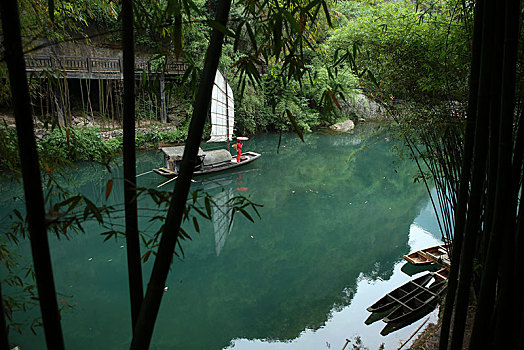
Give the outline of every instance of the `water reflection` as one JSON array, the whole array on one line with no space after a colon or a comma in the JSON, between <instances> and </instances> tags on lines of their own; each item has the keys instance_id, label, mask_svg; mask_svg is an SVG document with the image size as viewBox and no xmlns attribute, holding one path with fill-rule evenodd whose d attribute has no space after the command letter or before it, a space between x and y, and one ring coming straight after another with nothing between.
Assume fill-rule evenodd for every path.
<instances>
[{"instance_id":1,"label":"water reflection","mask_svg":"<svg viewBox=\"0 0 524 350\"><path fill-rule=\"evenodd\" d=\"M277 154L278 135L263 135L250 139L246 147L264 155L240 172L227 172L215 177L199 177L193 188L206 188L220 206L237 193L265 206L259 210L262 217L255 225L240 215L235 216L233 226L228 223L227 210L214 212L212 222L200 221L200 235L189 226L184 228L192 235L192 241L184 245L185 257L183 261L175 260L167 285L154 335L153 348L211 349L264 347L314 349L326 348L327 343L341 348L346 337L362 336L366 346L373 347L375 337L381 343L379 330L363 325L368 315L365 308L383 294L409 277L400 272L399 259L410 250L414 220L427 201L424 186L412 183L417 167L408 163L399 165L397 156L390 151L394 143L361 129L352 134L334 135L310 134L303 143L294 135L284 135ZM129 313L124 241L102 242L95 224L86 228L86 233L70 241L52 241L57 290L73 297L77 309L64 316L64 332L67 344L76 349L91 349L101 344L112 349L127 349L129 341ZM75 174L78 190L103 200L104 185L110 177L121 178L120 169L108 175L100 168L90 171L86 166ZM161 155L155 152L139 153L137 173L145 172L157 165ZM11 337L25 348L40 348L41 339L26 334ZM156 174L139 177L139 186L154 187L163 181ZM110 198L115 204L123 199L122 191L116 184ZM150 226L148 212L142 211L139 225L142 230ZM138 203L140 208L155 208L151 200ZM145 266L146 277L152 265L149 261Z\"/></svg>"},{"instance_id":2,"label":"water reflection","mask_svg":"<svg viewBox=\"0 0 524 350\"><path fill-rule=\"evenodd\" d=\"M346 339L350 339L354 343L357 336L361 339L364 346L370 349L378 349L381 344L385 344L385 349L396 349L413 334L416 329L429 317L429 322L437 322L437 310L429 315L407 327L384 337L380 335L381 330L385 327L385 323L380 319L366 321L371 314L365 309L383 296L385 292L390 291L401 285L411 278L401 270L404 264L404 260L399 260L394 266L392 275L387 279L372 279L359 275L354 290L347 292L352 294L351 304L339 311L334 310L328 322L318 329L305 329L298 338L288 342L279 342L260 340L236 339L225 349L260 350L279 350L326 349L330 348L341 349L344 345ZM410 251L442 243L433 237L433 233L425 230L415 223L410 226L409 237ZM422 219L429 223L433 222L432 216L426 216L424 212L415 220Z\"/></svg>"}]
</instances>

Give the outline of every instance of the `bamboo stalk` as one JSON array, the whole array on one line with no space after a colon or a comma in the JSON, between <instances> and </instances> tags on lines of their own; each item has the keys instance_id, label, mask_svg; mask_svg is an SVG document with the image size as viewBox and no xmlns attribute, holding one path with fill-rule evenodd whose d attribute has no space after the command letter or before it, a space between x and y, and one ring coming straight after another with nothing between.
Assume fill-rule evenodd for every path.
<instances>
[{"instance_id":1,"label":"bamboo stalk","mask_svg":"<svg viewBox=\"0 0 524 350\"><path fill-rule=\"evenodd\" d=\"M9 349L8 336L8 330L5 318L3 303L3 300L1 286L1 282L0 284L0 336L0 349L10 350Z\"/></svg>"},{"instance_id":2,"label":"bamboo stalk","mask_svg":"<svg viewBox=\"0 0 524 350\"><path fill-rule=\"evenodd\" d=\"M455 212L454 235L451 256L451 262L450 271L448 277L448 285L442 318L441 330L441 334L439 342L439 350L447 350L448 344L451 321L455 300L458 277L460 259L463 240L463 232L465 224L469 193L471 173L472 159L474 147L474 137L476 129L479 78L480 72L480 61L482 41L483 23L485 0L480 0L476 2L474 17L474 32L473 39L471 71L469 85L469 93L463 156L459 184L459 191L457 197L457 204Z\"/></svg>"},{"instance_id":3,"label":"bamboo stalk","mask_svg":"<svg viewBox=\"0 0 524 350\"><path fill-rule=\"evenodd\" d=\"M136 187L136 160L135 137L135 116L134 63L135 61L134 44L133 4L132 0L122 0L122 35L123 57L124 93L123 132L124 184L125 214L127 257L132 322L132 331L136 328L139 314L143 301L143 286L137 212Z\"/></svg>"},{"instance_id":4,"label":"bamboo stalk","mask_svg":"<svg viewBox=\"0 0 524 350\"><path fill-rule=\"evenodd\" d=\"M509 344L509 348L517 348L517 340L515 335L519 327L518 323L507 318L519 297L517 290L514 286L517 275L515 274L516 252L514 248L516 244L515 226L518 201L519 186L514 186L515 182L513 178L513 167L521 168L521 159L514 159L518 164L512 164L513 139L512 137L515 100L515 91L516 69L519 26L519 2L513 1L506 4L505 14L504 47L502 70L500 122L499 153L500 164L498 176L497 197L497 205L495 209L495 228L504 234L501 246L503 253L499 269L500 285L498 300L498 307L495 324L495 347L501 347Z\"/></svg>"},{"instance_id":5,"label":"bamboo stalk","mask_svg":"<svg viewBox=\"0 0 524 350\"><path fill-rule=\"evenodd\" d=\"M208 104L211 98L213 83L221 53L224 34L213 28L204 63L204 67L197 94L187 140L181 165L181 170L175 186L158 249L146 294L135 329L131 345L131 350L145 349L149 347L164 290L165 283L170 269L175 249L180 233L180 228L197 156L199 146L202 136L208 110ZM232 0L219 0L217 6L216 21L226 28Z\"/></svg>"},{"instance_id":6,"label":"bamboo stalk","mask_svg":"<svg viewBox=\"0 0 524 350\"><path fill-rule=\"evenodd\" d=\"M0 11L3 33L4 57L7 64L15 117L21 164L29 233L39 301L47 346L48 349L63 350L64 346L56 296L48 239L46 229L44 203L36 143L34 133L33 121L30 108L30 99L21 40L19 14L16 0L2 0L0 4Z\"/></svg>"},{"instance_id":7,"label":"bamboo stalk","mask_svg":"<svg viewBox=\"0 0 524 350\"><path fill-rule=\"evenodd\" d=\"M451 344L451 349L462 349L466 315L469 299L475 245L477 232L481 227L481 207L482 197L485 191L486 154L488 154L488 145L486 141L488 139L489 121L493 120L497 104L493 99L495 91L500 86L493 80L494 58L493 54L497 51L496 46L497 37L495 33L497 27L492 19L494 15L498 18L497 5L494 1L487 1L483 19L483 42L479 80L477 111L477 124L475 136L475 146L473 156L473 168L471 188L471 197L468 207L459 270L460 279L458 283L453 332ZM485 338L487 332L482 336ZM490 151L489 156L493 155ZM489 162L493 161L490 157Z\"/></svg>"}]
</instances>

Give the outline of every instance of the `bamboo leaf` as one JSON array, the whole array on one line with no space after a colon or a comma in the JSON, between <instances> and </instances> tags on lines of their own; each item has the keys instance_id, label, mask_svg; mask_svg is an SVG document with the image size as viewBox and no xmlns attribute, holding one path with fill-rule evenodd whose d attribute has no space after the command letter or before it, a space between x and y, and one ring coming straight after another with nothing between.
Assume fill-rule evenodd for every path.
<instances>
[{"instance_id":1,"label":"bamboo leaf","mask_svg":"<svg viewBox=\"0 0 524 350\"><path fill-rule=\"evenodd\" d=\"M111 193L113 186L113 179L109 179L106 185L106 200L107 200Z\"/></svg>"},{"instance_id":2,"label":"bamboo leaf","mask_svg":"<svg viewBox=\"0 0 524 350\"><path fill-rule=\"evenodd\" d=\"M239 211L250 221L254 223L254 221L250 214L244 209L242 208L238 208Z\"/></svg>"},{"instance_id":3,"label":"bamboo leaf","mask_svg":"<svg viewBox=\"0 0 524 350\"><path fill-rule=\"evenodd\" d=\"M303 134L295 118L289 109L287 109L285 110L289 120L290 120L295 130L302 141L303 143L304 141Z\"/></svg>"},{"instance_id":4,"label":"bamboo leaf","mask_svg":"<svg viewBox=\"0 0 524 350\"><path fill-rule=\"evenodd\" d=\"M287 21L295 32L299 32L300 30L300 26L296 19L294 17L290 12L286 10L282 10L282 12Z\"/></svg>"},{"instance_id":5,"label":"bamboo leaf","mask_svg":"<svg viewBox=\"0 0 524 350\"><path fill-rule=\"evenodd\" d=\"M192 240L191 236L188 234L186 232L183 228L180 228L179 232L182 238L185 239Z\"/></svg>"},{"instance_id":6,"label":"bamboo leaf","mask_svg":"<svg viewBox=\"0 0 524 350\"><path fill-rule=\"evenodd\" d=\"M149 258L152 252L152 250L149 250L145 252L141 258L141 261L142 259L144 263L147 262L147 261Z\"/></svg>"},{"instance_id":7,"label":"bamboo leaf","mask_svg":"<svg viewBox=\"0 0 524 350\"><path fill-rule=\"evenodd\" d=\"M331 90L332 89L327 88L328 93L330 94L331 98L335 104L340 110L341 108L341 107L337 99Z\"/></svg>"},{"instance_id":8,"label":"bamboo leaf","mask_svg":"<svg viewBox=\"0 0 524 350\"><path fill-rule=\"evenodd\" d=\"M257 50L258 45L257 44L255 36L250 24L247 21L246 23L246 27L248 34L248 35L250 39L253 50Z\"/></svg>"},{"instance_id":9,"label":"bamboo leaf","mask_svg":"<svg viewBox=\"0 0 524 350\"><path fill-rule=\"evenodd\" d=\"M88 218L87 217L86 212L87 210L87 215L90 211L99 223L103 223L103 219L100 212L98 207L92 202L89 199L85 198L84 199L84 200L86 204L86 210L84 213L84 219Z\"/></svg>"},{"instance_id":10,"label":"bamboo leaf","mask_svg":"<svg viewBox=\"0 0 524 350\"><path fill-rule=\"evenodd\" d=\"M231 218L230 220L228 229L231 230L231 229L233 222L234 216L236 211L234 209L231 214Z\"/></svg>"},{"instance_id":11,"label":"bamboo leaf","mask_svg":"<svg viewBox=\"0 0 524 350\"><path fill-rule=\"evenodd\" d=\"M315 1L311 1L308 6L307 6L302 10L307 13L308 12L314 7L318 5L320 1L321 0L313 0Z\"/></svg>"},{"instance_id":12,"label":"bamboo leaf","mask_svg":"<svg viewBox=\"0 0 524 350\"><path fill-rule=\"evenodd\" d=\"M368 76L369 78L372 82L377 88L380 88L380 84L377 81L373 73L369 70L367 70Z\"/></svg>"},{"instance_id":13,"label":"bamboo leaf","mask_svg":"<svg viewBox=\"0 0 524 350\"><path fill-rule=\"evenodd\" d=\"M321 3L326 17L326 21L327 21L329 27L332 28L333 26L331 20L331 19L327 5L325 1L322 1Z\"/></svg>"},{"instance_id":14,"label":"bamboo leaf","mask_svg":"<svg viewBox=\"0 0 524 350\"><path fill-rule=\"evenodd\" d=\"M240 39L242 31L242 26L244 25L245 21L241 21L237 27L235 35L234 45L233 48L234 52L237 52L239 47Z\"/></svg>"},{"instance_id":15,"label":"bamboo leaf","mask_svg":"<svg viewBox=\"0 0 524 350\"><path fill-rule=\"evenodd\" d=\"M231 31L231 30L227 28L221 23L217 21L209 21L208 24L214 29L222 33L227 36L229 36L233 38L235 37L235 33Z\"/></svg>"},{"instance_id":16,"label":"bamboo leaf","mask_svg":"<svg viewBox=\"0 0 524 350\"><path fill-rule=\"evenodd\" d=\"M211 207L209 197L205 197L205 201L204 199L205 204L206 212L209 218L210 216L211 218Z\"/></svg>"},{"instance_id":17,"label":"bamboo leaf","mask_svg":"<svg viewBox=\"0 0 524 350\"><path fill-rule=\"evenodd\" d=\"M196 232L198 232L199 234L200 230L197 218L195 217L193 217L193 224L195 228Z\"/></svg>"}]
</instances>

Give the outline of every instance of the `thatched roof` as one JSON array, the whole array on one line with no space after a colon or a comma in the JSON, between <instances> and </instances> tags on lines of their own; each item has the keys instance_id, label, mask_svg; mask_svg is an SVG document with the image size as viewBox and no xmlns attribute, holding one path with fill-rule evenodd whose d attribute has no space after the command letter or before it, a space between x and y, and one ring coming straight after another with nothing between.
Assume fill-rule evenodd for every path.
<instances>
[{"instance_id":1,"label":"thatched roof","mask_svg":"<svg viewBox=\"0 0 524 350\"><path fill-rule=\"evenodd\" d=\"M224 149L218 149L220 150L207 151L205 152L204 165L208 165L220 163L227 162L231 161L231 156L230 152Z\"/></svg>"},{"instance_id":2,"label":"thatched roof","mask_svg":"<svg viewBox=\"0 0 524 350\"><path fill-rule=\"evenodd\" d=\"M184 150L184 146L176 146L172 147L168 147L160 148L161 151L172 160L176 161L180 161L182 158ZM198 151L198 156L203 156L205 153L200 147Z\"/></svg>"}]
</instances>

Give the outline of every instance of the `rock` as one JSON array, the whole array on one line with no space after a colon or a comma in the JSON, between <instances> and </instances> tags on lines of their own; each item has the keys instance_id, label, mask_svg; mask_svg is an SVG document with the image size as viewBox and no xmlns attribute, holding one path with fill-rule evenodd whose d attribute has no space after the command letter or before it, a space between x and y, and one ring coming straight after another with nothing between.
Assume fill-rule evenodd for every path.
<instances>
[{"instance_id":1,"label":"rock","mask_svg":"<svg viewBox=\"0 0 524 350\"><path fill-rule=\"evenodd\" d=\"M389 119L388 115L382 106L370 99L368 99L364 94L359 94L349 99L344 103L342 105L342 113L345 115L351 115L358 119L358 121L380 120Z\"/></svg>"},{"instance_id":2,"label":"rock","mask_svg":"<svg viewBox=\"0 0 524 350\"><path fill-rule=\"evenodd\" d=\"M354 129L355 125L353 121L350 119L347 120L339 123L338 123L331 125L330 128L332 130L340 132L348 132Z\"/></svg>"}]
</instances>

